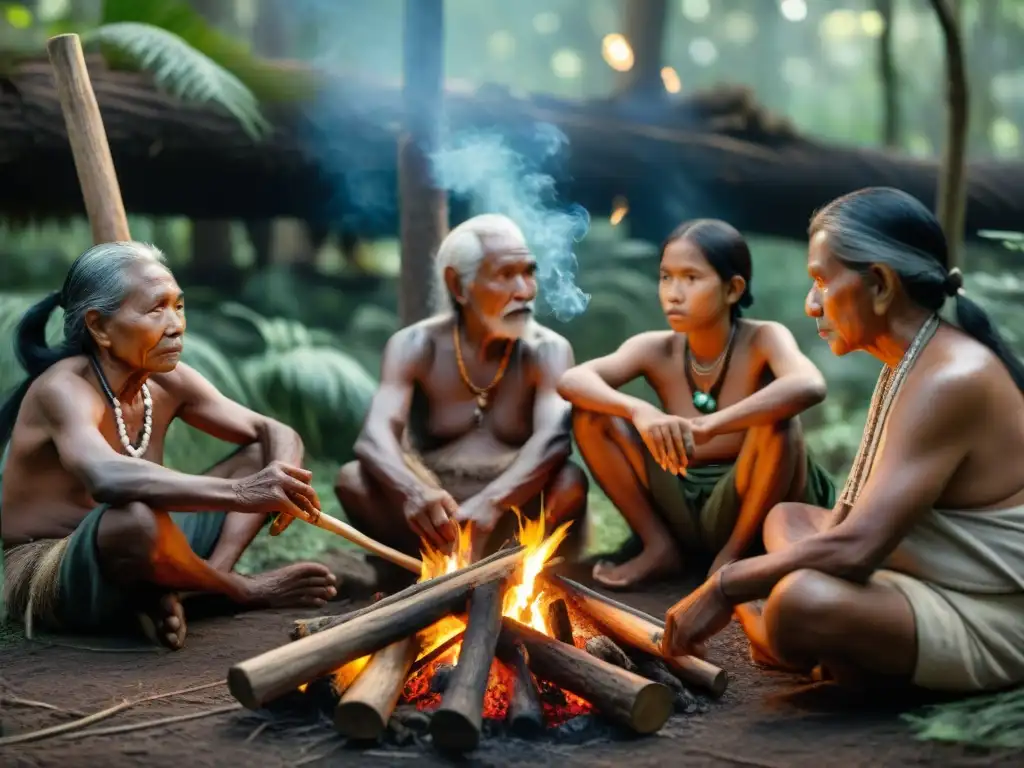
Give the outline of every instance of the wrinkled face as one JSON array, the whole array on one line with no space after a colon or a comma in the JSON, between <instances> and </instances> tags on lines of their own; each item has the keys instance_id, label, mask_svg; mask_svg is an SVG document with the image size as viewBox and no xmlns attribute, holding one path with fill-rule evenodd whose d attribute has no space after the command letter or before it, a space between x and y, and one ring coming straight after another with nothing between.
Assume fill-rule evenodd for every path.
<instances>
[{"instance_id":1,"label":"wrinkled face","mask_svg":"<svg viewBox=\"0 0 1024 768\"><path fill-rule=\"evenodd\" d=\"M732 305L738 301L745 288L745 281L740 277L735 277L725 284L706 259L698 246L684 237L674 241L666 247L660 266L659 297L662 308L672 329L677 332L685 332L711 325L729 315Z\"/></svg>"},{"instance_id":2,"label":"wrinkled face","mask_svg":"<svg viewBox=\"0 0 1024 768\"><path fill-rule=\"evenodd\" d=\"M112 356L135 369L154 373L169 372L175 368L181 356L185 328L184 299L182 291L169 271L161 265L153 262L142 262L133 267L130 277L133 287L117 312L109 318L90 318L90 326L97 344L106 349Z\"/></svg>"},{"instance_id":3,"label":"wrinkled face","mask_svg":"<svg viewBox=\"0 0 1024 768\"><path fill-rule=\"evenodd\" d=\"M517 238L501 235L481 238L488 252L471 282L467 285L463 295L463 305L466 311L472 312L494 337L514 339L521 337L533 318L538 288L536 278L536 260L522 241Z\"/></svg>"},{"instance_id":4,"label":"wrinkled face","mask_svg":"<svg viewBox=\"0 0 1024 768\"><path fill-rule=\"evenodd\" d=\"M818 231L810 240L808 256L808 272L813 282L805 301L805 314L815 319L819 334L828 343L833 354L840 356L866 348L877 336L880 331L881 318L875 310L872 294L861 273L850 269L837 259L828 246L826 232Z\"/></svg>"}]
</instances>

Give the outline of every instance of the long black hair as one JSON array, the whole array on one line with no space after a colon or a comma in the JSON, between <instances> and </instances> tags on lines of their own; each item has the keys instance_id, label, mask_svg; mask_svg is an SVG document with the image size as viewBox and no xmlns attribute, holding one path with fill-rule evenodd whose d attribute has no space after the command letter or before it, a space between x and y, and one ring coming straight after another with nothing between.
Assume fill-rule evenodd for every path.
<instances>
[{"instance_id":1,"label":"long black hair","mask_svg":"<svg viewBox=\"0 0 1024 768\"><path fill-rule=\"evenodd\" d=\"M91 351L94 342L86 324L86 314L92 309L104 316L113 315L120 307L131 288L131 282L127 273L130 266L142 261L164 262L164 255L154 246L136 242L112 242L94 246L79 256L70 267L61 290L52 292L27 310L17 326L15 337L16 357L29 377L11 392L0 408L0 449L10 438L23 400L33 382L57 361ZM49 319L57 307L64 307L63 339L56 347L47 345L46 330Z\"/></svg>"},{"instance_id":2,"label":"long black hair","mask_svg":"<svg viewBox=\"0 0 1024 768\"><path fill-rule=\"evenodd\" d=\"M682 223L672 231L661 246L660 258L664 257L665 251L670 244L684 238L695 244L713 269L726 284L737 274L745 280L746 287L738 302L731 307L731 319L735 320L742 316L742 309L750 307L754 301L752 290L752 260L748 244L738 230L726 222L716 219L697 219Z\"/></svg>"},{"instance_id":3,"label":"long black hair","mask_svg":"<svg viewBox=\"0 0 1024 768\"><path fill-rule=\"evenodd\" d=\"M885 264L895 271L911 302L937 313L951 296L955 299L957 321L962 330L988 348L1003 362L1017 386L1024 392L1024 365L996 329L987 313L964 293L962 276L959 269L949 270L947 240L937 219L921 201L902 191L887 187L870 187L837 198L814 215L810 227L810 236L824 230L830 251L848 268L865 273L873 264Z\"/></svg>"}]
</instances>

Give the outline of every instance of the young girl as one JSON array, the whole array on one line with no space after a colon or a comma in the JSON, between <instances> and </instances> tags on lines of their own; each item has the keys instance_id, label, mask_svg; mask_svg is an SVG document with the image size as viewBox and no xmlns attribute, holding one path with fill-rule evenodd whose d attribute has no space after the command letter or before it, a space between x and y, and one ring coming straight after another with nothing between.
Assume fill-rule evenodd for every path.
<instances>
[{"instance_id":1,"label":"young girl","mask_svg":"<svg viewBox=\"0 0 1024 768\"><path fill-rule=\"evenodd\" d=\"M768 511L780 501L793 500L831 507L836 492L829 476L807 457L797 414L825 399L826 385L820 372L798 347L791 333L779 323L741 319L742 309L752 305L750 252L744 238L731 226L719 220L697 220L681 224L668 238L661 250L659 298L671 330L645 332L625 341L615 353L578 365L563 376L558 392L574 405L574 434L580 453L600 486L626 519L634 533L631 558L616 566L603 560L595 565L593 577L607 587L625 588L647 579L671 575L683 567L682 552L701 552L713 558L711 573L760 544L761 527ZM640 376L656 391L662 409L618 390Z\"/></svg>"}]
</instances>

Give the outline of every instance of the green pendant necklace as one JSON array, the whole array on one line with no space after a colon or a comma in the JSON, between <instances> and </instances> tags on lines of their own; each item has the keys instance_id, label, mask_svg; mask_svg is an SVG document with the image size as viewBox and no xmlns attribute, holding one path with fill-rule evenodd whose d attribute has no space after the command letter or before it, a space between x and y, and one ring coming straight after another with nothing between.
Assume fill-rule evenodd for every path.
<instances>
[{"instance_id":1,"label":"green pendant necklace","mask_svg":"<svg viewBox=\"0 0 1024 768\"><path fill-rule=\"evenodd\" d=\"M710 388L706 391L699 389L694 381L693 370L696 366L696 362L692 356L688 342L684 342L684 370L687 382L692 394L692 401L696 409L703 414L710 414L716 411L718 404L718 396L726 376L733 349L733 344L736 333L736 324L731 329L726 348L723 352L724 358L722 362L720 373ZM717 361L707 368L708 372L712 371L717 365Z\"/></svg>"}]
</instances>

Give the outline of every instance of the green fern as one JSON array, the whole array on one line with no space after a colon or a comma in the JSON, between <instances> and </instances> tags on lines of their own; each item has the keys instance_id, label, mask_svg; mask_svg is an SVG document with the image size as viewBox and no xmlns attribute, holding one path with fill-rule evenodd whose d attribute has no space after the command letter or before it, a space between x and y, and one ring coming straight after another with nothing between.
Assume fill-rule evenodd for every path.
<instances>
[{"instance_id":1,"label":"green fern","mask_svg":"<svg viewBox=\"0 0 1024 768\"><path fill-rule=\"evenodd\" d=\"M83 43L96 43L110 47L132 58L139 67L151 73L158 87L185 101L217 104L234 116L248 135L255 140L262 138L270 131L270 125L261 114L256 97L236 76L171 32L152 25L134 22L118 22L101 26L82 35Z\"/></svg>"}]
</instances>

